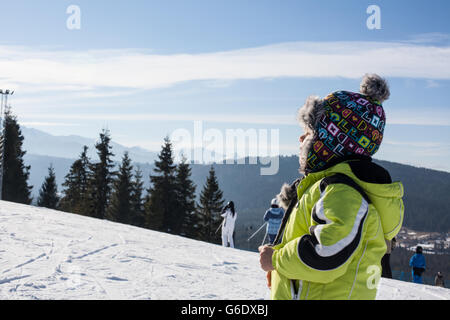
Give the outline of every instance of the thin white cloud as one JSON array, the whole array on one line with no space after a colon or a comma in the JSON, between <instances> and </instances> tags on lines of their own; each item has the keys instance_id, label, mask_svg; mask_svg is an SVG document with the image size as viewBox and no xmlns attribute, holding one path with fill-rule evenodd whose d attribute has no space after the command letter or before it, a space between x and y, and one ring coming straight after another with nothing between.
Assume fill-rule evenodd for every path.
<instances>
[{"instance_id":1,"label":"thin white cloud","mask_svg":"<svg viewBox=\"0 0 450 320\"><path fill-rule=\"evenodd\" d=\"M450 119L443 118L439 118L431 119L427 117L422 118L419 116L406 116L408 117L389 118L391 119L388 118L387 124L402 125L406 125L437 126L450 126Z\"/></svg>"},{"instance_id":2,"label":"thin white cloud","mask_svg":"<svg viewBox=\"0 0 450 320\"><path fill-rule=\"evenodd\" d=\"M153 121L178 122L182 121L186 122L201 121L213 123L224 123L266 125L298 125L296 118L296 109L293 110L292 114L260 114L206 113L197 114L193 113L73 113L69 114L51 113L36 113L26 112L22 113L18 112L19 119L29 121L43 120L76 121L96 121L100 120L105 121ZM396 110L404 110L407 108L395 108L395 110L390 110L386 108L387 118L387 125L411 125L434 126L450 126L450 110L446 110L441 108L434 108L429 107L420 109L424 111L416 110L410 114ZM433 117L429 117L431 109L433 113Z\"/></svg>"},{"instance_id":3,"label":"thin white cloud","mask_svg":"<svg viewBox=\"0 0 450 320\"><path fill-rule=\"evenodd\" d=\"M31 123L31 120L37 120L41 119L50 120L95 121L101 120L106 121L155 121L178 122L182 121L187 122L201 121L213 123L222 123L270 125L296 125L295 111L292 115L281 115L277 114L273 115L269 114L264 115L258 114L240 114L236 115L230 114L183 114L179 113L173 114L161 114L147 113L127 114L119 113L115 114L101 113L57 114L47 114L31 113L17 114L22 119L27 119L22 123ZM39 121L35 123L45 123Z\"/></svg>"},{"instance_id":4,"label":"thin white cloud","mask_svg":"<svg viewBox=\"0 0 450 320\"><path fill-rule=\"evenodd\" d=\"M416 148L427 149L434 149L438 148L446 150L450 150L450 143L445 142L427 141L409 141L389 140L390 139L383 141L383 144L388 144L392 146L414 147Z\"/></svg>"},{"instance_id":5,"label":"thin white cloud","mask_svg":"<svg viewBox=\"0 0 450 320\"><path fill-rule=\"evenodd\" d=\"M429 33L426 33L416 34L410 37L412 38L406 42L420 44L439 43L448 42L450 39L450 34L437 32L433 32Z\"/></svg>"},{"instance_id":6,"label":"thin white cloud","mask_svg":"<svg viewBox=\"0 0 450 320\"><path fill-rule=\"evenodd\" d=\"M403 42L290 42L252 48L200 54L178 54L164 55L129 49L84 51L39 50L35 48L25 47L0 46L0 87L9 87L14 86L39 90L82 90L87 91L101 87L108 88L149 89L167 87L185 81L199 80L218 81L215 83L226 83L231 80L289 77L334 77L359 78L366 72L376 72L387 77L423 78L428 79L450 79L450 47L429 46Z\"/></svg>"},{"instance_id":7,"label":"thin white cloud","mask_svg":"<svg viewBox=\"0 0 450 320\"><path fill-rule=\"evenodd\" d=\"M401 108L396 108L392 110L386 110L387 118L387 124L406 125L438 126L450 126L450 109L445 110L447 109L428 107L418 108L413 111L409 113L404 111L409 109L406 107Z\"/></svg>"},{"instance_id":8,"label":"thin white cloud","mask_svg":"<svg viewBox=\"0 0 450 320\"><path fill-rule=\"evenodd\" d=\"M80 126L80 124L76 123L72 123L52 122L46 122L28 121L30 122L24 121L19 121L19 122L21 126L34 127L73 127Z\"/></svg>"},{"instance_id":9,"label":"thin white cloud","mask_svg":"<svg viewBox=\"0 0 450 320\"><path fill-rule=\"evenodd\" d=\"M426 87L429 88L437 88L441 86L437 81L433 80L427 79L426 83Z\"/></svg>"}]
</instances>

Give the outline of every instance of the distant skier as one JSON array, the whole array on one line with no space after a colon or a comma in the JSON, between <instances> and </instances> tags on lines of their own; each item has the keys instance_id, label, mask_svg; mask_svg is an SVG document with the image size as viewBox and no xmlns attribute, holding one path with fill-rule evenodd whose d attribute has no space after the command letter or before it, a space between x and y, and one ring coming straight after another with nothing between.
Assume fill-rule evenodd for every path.
<instances>
[{"instance_id":1,"label":"distant skier","mask_svg":"<svg viewBox=\"0 0 450 320\"><path fill-rule=\"evenodd\" d=\"M391 240L384 240L386 241L386 245L387 247L386 252L381 261L382 271L382 277L387 278L392 278L392 272L390 264L390 256L392 252L395 247L396 240L395 237Z\"/></svg>"},{"instance_id":2,"label":"distant skier","mask_svg":"<svg viewBox=\"0 0 450 320\"><path fill-rule=\"evenodd\" d=\"M409 266L412 267L412 274L413 282L416 283L422 284L423 282L422 275L425 270L426 266L425 259L422 253L423 251L422 247L421 246L417 246L416 248L416 252L411 258L409 262Z\"/></svg>"},{"instance_id":3,"label":"distant skier","mask_svg":"<svg viewBox=\"0 0 450 320\"><path fill-rule=\"evenodd\" d=\"M229 201L227 205L223 208L221 216L225 219L224 220L222 226L222 245L228 248L228 243L231 248L234 248L234 234L235 222L237 217L237 213L235 211L234 205L233 201Z\"/></svg>"},{"instance_id":4,"label":"distant skier","mask_svg":"<svg viewBox=\"0 0 450 320\"><path fill-rule=\"evenodd\" d=\"M271 209L267 210L264 216L263 220L267 222L267 234L269 238L269 244L273 244L281 224L282 219L284 215L284 209L279 207L278 202L278 201L275 197L271 202Z\"/></svg>"},{"instance_id":5,"label":"distant skier","mask_svg":"<svg viewBox=\"0 0 450 320\"><path fill-rule=\"evenodd\" d=\"M435 284L436 286L445 287L445 284L443 275L440 271L436 274L435 279Z\"/></svg>"}]
</instances>

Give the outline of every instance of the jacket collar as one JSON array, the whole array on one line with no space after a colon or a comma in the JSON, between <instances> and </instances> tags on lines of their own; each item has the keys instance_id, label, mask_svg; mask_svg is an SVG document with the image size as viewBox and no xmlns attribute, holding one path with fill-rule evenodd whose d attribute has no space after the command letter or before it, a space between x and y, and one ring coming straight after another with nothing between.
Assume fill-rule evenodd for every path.
<instances>
[{"instance_id":1,"label":"jacket collar","mask_svg":"<svg viewBox=\"0 0 450 320\"><path fill-rule=\"evenodd\" d=\"M352 160L358 160L363 161L372 162L372 158L368 156L353 154L355 155L350 155L334 159L328 163L318 171L313 171L306 174L307 175L308 175L312 173L316 173L322 171L324 171L340 163Z\"/></svg>"}]
</instances>

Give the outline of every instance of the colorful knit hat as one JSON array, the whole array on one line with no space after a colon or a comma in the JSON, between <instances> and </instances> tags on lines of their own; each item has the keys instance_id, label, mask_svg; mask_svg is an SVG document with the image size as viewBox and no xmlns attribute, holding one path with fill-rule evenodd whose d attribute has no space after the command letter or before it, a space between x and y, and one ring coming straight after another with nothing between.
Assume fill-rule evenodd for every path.
<instances>
[{"instance_id":1,"label":"colorful knit hat","mask_svg":"<svg viewBox=\"0 0 450 320\"><path fill-rule=\"evenodd\" d=\"M359 93L344 91L338 91L330 94L324 100L314 96L309 97L303 107L299 109L298 116L299 122L303 125L305 132L310 133L304 141L300 156L300 172L306 174L319 171L327 165L344 157L353 155L372 156L377 152L382 142L386 118L382 105L384 101L388 99L390 94L388 85L385 80L377 75L365 75L362 81Z\"/></svg>"}]
</instances>

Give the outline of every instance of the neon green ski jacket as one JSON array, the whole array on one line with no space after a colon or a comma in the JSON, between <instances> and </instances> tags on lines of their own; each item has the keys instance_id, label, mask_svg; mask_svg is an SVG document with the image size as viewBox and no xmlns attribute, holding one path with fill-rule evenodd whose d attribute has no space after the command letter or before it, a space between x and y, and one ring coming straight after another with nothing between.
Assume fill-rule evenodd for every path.
<instances>
[{"instance_id":1,"label":"neon green ski jacket","mask_svg":"<svg viewBox=\"0 0 450 320\"><path fill-rule=\"evenodd\" d=\"M275 246L272 261L275 270L271 273L271 299L293 299L340 299L375 299L381 274L381 259L386 252L385 239L390 240L399 232L403 221L404 207L402 199L404 191L402 182L393 182L383 183L377 183L360 180L352 170L352 160L339 163L328 169L309 174L302 179L297 188L298 201L285 226L281 243ZM387 172L379 166L371 162L371 166L376 166ZM372 170L370 166L366 171Z\"/></svg>"}]
</instances>

